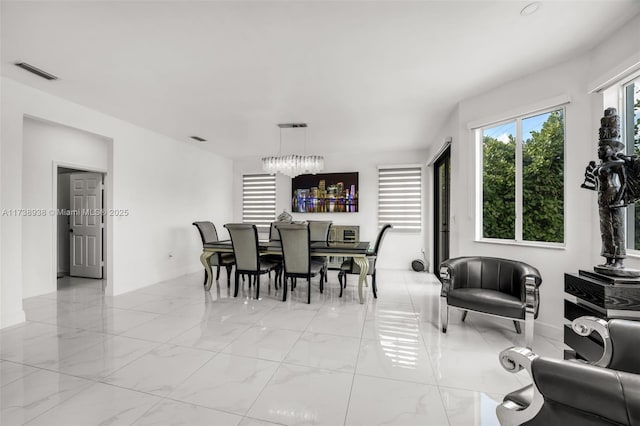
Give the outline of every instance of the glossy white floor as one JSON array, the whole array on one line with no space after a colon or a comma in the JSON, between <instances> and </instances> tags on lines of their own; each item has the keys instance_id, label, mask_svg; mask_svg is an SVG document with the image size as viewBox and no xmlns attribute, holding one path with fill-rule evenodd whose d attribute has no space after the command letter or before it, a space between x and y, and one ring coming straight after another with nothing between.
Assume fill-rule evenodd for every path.
<instances>
[{"instance_id":1,"label":"glossy white floor","mask_svg":"<svg viewBox=\"0 0 640 426\"><path fill-rule=\"evenodd\" d=\"M104 297L100 281L62 279L60 291L23 301L28 322L1 331L1 425L142 425L157 424L224 425L316 424L333 425L496 425L495 407L504 394L528 382L525 372L514 375L501 369L497 357L500 350L522 342L508 322L471 314L463 325L455 312L446 336L438 332L438 283L433 275L406 271L379 270L379 298L375 301L368 292L366 305L357 304L357 276L351 276L345 296L340 300L335 272L330 272L329 286L321 296L314 278L311 306L306 304L306 283L300 282L287 303L280 302L281 291L268 293L264 277L262 281L261 300L230 297L225 278L220 280L219 291L203 292L201 272L114 297ZM536 336L534 351L548 356L561 357L562 343Z\"/></svg>"}]
</instances>

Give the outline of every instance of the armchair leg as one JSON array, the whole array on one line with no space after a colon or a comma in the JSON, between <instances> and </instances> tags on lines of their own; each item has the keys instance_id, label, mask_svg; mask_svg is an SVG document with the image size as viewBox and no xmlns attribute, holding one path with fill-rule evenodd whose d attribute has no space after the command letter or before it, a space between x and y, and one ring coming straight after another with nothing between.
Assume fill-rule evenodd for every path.
<instances>
[{"instance_id":1,"label":"armchair leg","mask_svg":"<svg viewBox=\"0 0 640 426\"><path fill-rule=\"evenodd\" d=\"M517 321L515 320L513 321L516 331L517 334L521 334L522 333L520 323Z\"/></svg>"},{"instance_id":2,"label":"armchair leg","mask_svg":"<svg viewBox=\"0 0 640 426\"><path fill-rule=\"evenodd\" d=\"M464 322L466 319L468 312L466 309L464 312L463 310L462 317L461 321Z\"/></svg>"},{"instance_id":3,"label":"armchair leg","mask_svg":"<svg viewBox=\"0 0 640 426\"><path fill-rule=\"evenodd\" d=\"M447 331L449 316L449 310L446 298L441 296L440 299L440 309L441 325L441 329L443 333L446 333Z\"/></svg>"},{"instance_id":4,"label":"armchair leg","mask_svg":"<svg viewBox=\"0 0 640 426\"><path fill-rule=\"evenodd\" d=\"M204 277L204 281L203 285L206 286L207 282L208 276L207 270L205 269Z\"/></svg>"},{"instance_id":5,"label":"armchair leg","mask_svg":"<svg viewBox=\"0 0 640 426\"><path fill-rule=\"evenodd\" d=\"M525 321L524 325L525 329L524 333L525 337L525 346L530 349L532 349L533 342L534 338L534 323L535 321L533 312L525 312Z\"/></svg>"}]
</instances>

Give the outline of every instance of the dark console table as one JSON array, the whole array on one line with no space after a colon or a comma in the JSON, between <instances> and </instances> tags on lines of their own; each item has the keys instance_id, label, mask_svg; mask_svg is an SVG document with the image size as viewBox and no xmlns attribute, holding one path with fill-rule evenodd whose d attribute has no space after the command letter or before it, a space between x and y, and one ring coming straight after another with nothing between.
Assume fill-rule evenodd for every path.
<instances>
[{"instance_id":1,"label":"dark console table","mask_svg":"<svg viewBox=\"0 0 640 426\"><path fill-rule=\"evenodd\" d=\"M564 317L571 322L576 318L587 315L605 319L620 318L640 320L640 280L635 279L611 277L594 272L581 270L576 274L565 274L564 288L566 295L564 302ZM571 359L576 358L591 361L597 361L602 354L603 343L598 334L594 332L590 336L584 337L580 336L573 331L570 324L565 324L564 329L564 343L572 349L564 352L564 359Z\"/></svg>"}]
</instances>

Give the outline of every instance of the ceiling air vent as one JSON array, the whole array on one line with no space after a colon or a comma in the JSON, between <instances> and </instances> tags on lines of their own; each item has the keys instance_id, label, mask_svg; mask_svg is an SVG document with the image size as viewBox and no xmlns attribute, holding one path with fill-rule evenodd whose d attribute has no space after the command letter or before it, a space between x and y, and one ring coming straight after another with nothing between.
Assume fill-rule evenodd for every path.
<instances>
[{"instance_id":1,"label":"ceiling air vent","mask_svg":"<svg viewBox=\"0 0 640 426\"><path fill-rule=\"evenodd\" d=\"M38 76L47 80L57 80L58 77L43 70L25 62L16 62L15 65L21 68Z\"/></svg>"},{"instance_id":2,"label":"ceiling air vent","mask_svg":"<svg viewBox=\"0 0 640 426\"><path fill-rule=\"evenodd\" d=\"M203 138L198 136L190 136L190 138L197 141L202 142L206 141L207 140Z\"/></svg>"}]
</instances>

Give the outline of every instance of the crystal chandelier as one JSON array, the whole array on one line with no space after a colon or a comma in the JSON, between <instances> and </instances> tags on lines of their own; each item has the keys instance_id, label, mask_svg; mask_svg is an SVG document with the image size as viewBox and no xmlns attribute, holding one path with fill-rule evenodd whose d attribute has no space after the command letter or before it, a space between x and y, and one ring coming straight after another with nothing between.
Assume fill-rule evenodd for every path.
<instances>
[{"instance_id":1,"label":"crystal chandelier","mask_svg":"<svg viewBox=\"0 0 640 426\"><path fill-rule=\"evenodd\" d=\"M316 174L324 168L324 157L315 155L300 155L294 154L286 155L282 155L282 128L307 128L307 123L282 123L277 125L280 129L280 154L277 156L263 157L262 162L263 170L270 174L281 173L287 176L292 177L302 174ZM306 147L306 129L305 131L305 149Z\"/></svg>"}]
</instances>

